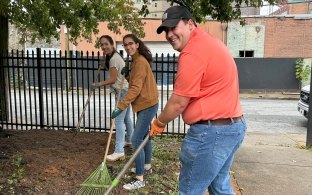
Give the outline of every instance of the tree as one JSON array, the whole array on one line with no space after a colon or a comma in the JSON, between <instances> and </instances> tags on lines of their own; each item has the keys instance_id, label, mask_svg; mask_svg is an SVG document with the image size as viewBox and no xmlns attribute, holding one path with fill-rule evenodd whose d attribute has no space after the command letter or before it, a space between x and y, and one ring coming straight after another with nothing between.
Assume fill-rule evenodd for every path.
<instances>
[{"instance_id":1,"label":"tree","mask_svg":"<svg viewBox=\"0 0 312 195\"><path fill-rule=\"evenodd\" d=\"M7 4L9 0L4 0L0 2L0 53L0 102L0 121L8 120L7 119L7 108L8 110L7 103L7 98L6 100L8 90L7 86L8 82L7 76L6 78L7 73L6 69L2 68L1 67L1 66L5 66L7 61L5 60L1 60L2 58L1 57L5 55L5 52L2 52L7 50L8 46L8 39L9 35L8 30L8 19L6 14L4 13L7 13L7 8L3 6Z\"/></svg>"},{"instance_id":2,"label":"tree","mask_svg":"<svg viewBox=\"0 0 312 195\"><path fill-rule=\"evenodd\" d=\"M140 37L144 36L143 27L139 16L140 12L136 11L131 0L62 0L58 1L52 0L5 0L0 5L0 17L6 17L10 23L15 24L18 29L20 29L22 41L30 40L34 42L37 39L46 39L49 43L52 37L59 38L59 30L62 24L66 26L70 35L71 41L75 42L80 37L90 40L92 33L97 34L98 32L98 22L104 21L108 21L108 28L116 33L120 33L119 27L122 26L127 30L139 35Z\"/></svg>"}]
</instances>

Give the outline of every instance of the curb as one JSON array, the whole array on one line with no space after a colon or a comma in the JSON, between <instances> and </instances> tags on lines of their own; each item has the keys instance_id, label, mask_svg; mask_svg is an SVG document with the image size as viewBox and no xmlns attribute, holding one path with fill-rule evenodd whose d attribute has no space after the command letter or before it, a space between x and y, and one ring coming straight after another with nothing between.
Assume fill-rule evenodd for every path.
<instances>
[{"instance_id":1,"label":"curb","mask_svg":"<svg viewBox=\"0 0 312 195\"><path fill-rule=\"evenodd\" d=\"M271 99L290 100L299 100L300 96L300 94L298 93L291 93L284 94L280 93L262 94L256 93L258 94L253 94L241 93L240 96L240 98L245 99Z\"/></svg>"}]
</instances>

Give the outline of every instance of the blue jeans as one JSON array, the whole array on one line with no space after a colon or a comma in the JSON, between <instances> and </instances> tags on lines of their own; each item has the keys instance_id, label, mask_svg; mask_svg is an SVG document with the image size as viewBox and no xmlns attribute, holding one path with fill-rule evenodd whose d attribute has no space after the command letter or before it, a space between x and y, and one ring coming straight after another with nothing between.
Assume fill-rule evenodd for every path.
<instances>
[{"instance_id":1,"label":"blue jeans","mask_svg":"<svg viewBox=\"0 0 312 195\"><path fill-rule=\"evenodd\" d=\"M241 144L244 138L246 130L246 124L243 118L239 122L233 123L229 125L217 126L198 124L191 125L181 147L180 160L182 165L179 178L179 195L204 195L207 187L210 195L235 195L231 187L230 175L229 174L233 159L235 153Z\"/></svg>"},{"instance_id":2,"label":"blue jeans","mask_svg":"<svg viewBox=\"0 0 312 195\"><path fill-rule=\"evenodd\" d=\"M131 117L130 117L132 112L131 111L131 106L129 105L126 109L121 112L115 119L116 131L116 136L115 151L113 152L120 153L124 153L125 137L126 136L127 143L128 142L130 142L133 131L133 125ZM122 89L120 99L122 100L126 94L128 90ZM116 98L116 100L118 96L118 92L115 90L114 90Z\"/></svg>"},{"instance_id":3,"label":"blue jeans","mask_svg":"<svg viewBox=\"0 0 312 195\"><path fill-rule=\"evenodd\" d=\"M158 104L143 110L137 112L137 118L135 127L133 132L132 139L132 144L135 149L137 149L143 141L146 136L148 136L149 132L149 128L152 120L156 114L158 109ZM150 139L146 144L142 151L139 153L135 160L136 168L136 175L138 176L142 176L144 172L144 164L149 164L151 163L152 153L152 145Z\"/></svg>"}]
</instances>

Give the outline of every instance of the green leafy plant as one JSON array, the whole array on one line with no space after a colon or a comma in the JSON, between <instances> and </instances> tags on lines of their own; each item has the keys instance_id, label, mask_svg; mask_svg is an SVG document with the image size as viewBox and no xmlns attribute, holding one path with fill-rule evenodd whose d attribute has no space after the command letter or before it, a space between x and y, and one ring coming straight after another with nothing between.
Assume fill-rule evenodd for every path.
<instances>
[{"instance_id":1,"label":"green leafy plant","mask_svg":"<svg viewBox=\"0 0 312 195\"><path fill-rule=\"evenodd\" d=\"M300 58L296 60L295 71L295 75L296 77L299 81L299 89L301 89L303 82L308 80L310 75L311 69L311 67L307 65L305 65L304 60L303 58Z\"/></svg>"},{"instance_id":2,"label":"green leafy plant","mask_svg":"<svg viewBox=\"0 0 312 195\"><path fill-rule=\"evenodd\" d=\"M13 173L11 174L7 180L8 188L9 186L9 191L14 194L16 188L19 182L22 178L24 174L24 169L22 163L22 159L23 161L22 155L19 153L17 153L13 159L12 164L14 167Z\"/></svg>"}]
</instances>

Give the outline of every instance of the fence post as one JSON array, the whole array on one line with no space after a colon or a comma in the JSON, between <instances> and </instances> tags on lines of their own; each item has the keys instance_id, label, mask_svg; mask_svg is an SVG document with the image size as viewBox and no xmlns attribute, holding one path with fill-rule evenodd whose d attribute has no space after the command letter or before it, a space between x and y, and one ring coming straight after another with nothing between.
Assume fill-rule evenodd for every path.
<instances>
[{"instance_id":1,"label":"fence post","mask_svg":"<svg viewBox=\"0 0 312 195\"><path fill-rule=\"evenodd\" d=\"M41 49L39 48L37 48L37 60L38 76L38 81L39 97L39 108L40 124L40 128L44 128L44 114L43 97L43 93L42 76L42 72L41 55Z\"/></svg>"}]
</instances>

